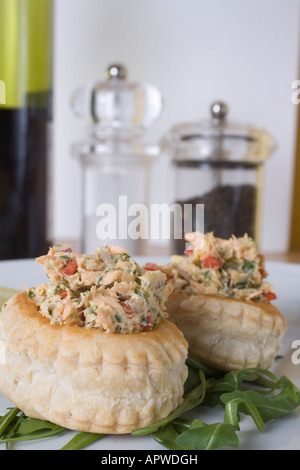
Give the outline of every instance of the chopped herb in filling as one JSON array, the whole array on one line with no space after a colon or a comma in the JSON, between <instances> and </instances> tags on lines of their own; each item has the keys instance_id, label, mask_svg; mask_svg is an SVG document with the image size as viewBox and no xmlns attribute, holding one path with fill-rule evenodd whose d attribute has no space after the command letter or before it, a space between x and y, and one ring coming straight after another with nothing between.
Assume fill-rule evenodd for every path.
<instances>
[{"instance_id":1,"label":"chopped herb in filling","mask_svg":"<svg viewBox=\"0 0 300 470\"><path fill-rule=\"evenodd\" d=\"M36 304L41 314L47 318L54 324L62 324L79 326L87 328L96 328L111 333L120 333L141 332L150 330L161 320L167 316L165 303L173 288L166 280L166 274L160 271L150 272L142 268L135 262L124 248L116 246L101 247L93 253L87 255L74 253L70 248L57 245L49 250L48 254L37 259L38 263L42 264L50 282L28 289L28 295Z\"/></svg>"},{"instance_id":2,"label":"chopped herb in filling","mask_svg":"<svg viewBox=\"0 0 300 470\"><path fill-rule=\"evenodd\" d=\"M237 238L233 236L227 240L216 238L213 233L203 234L197 232L185 235L190 245L183 256L173 255L171 263L161 268L167 275L174 287L175 291L191 294L204 294L228 297L236 299L268 301L276 299L272 285L265 281L267 274L265 270L263 256L259 254L253 240L245 234L244 237Z\"/></svg>"}]
</instances>

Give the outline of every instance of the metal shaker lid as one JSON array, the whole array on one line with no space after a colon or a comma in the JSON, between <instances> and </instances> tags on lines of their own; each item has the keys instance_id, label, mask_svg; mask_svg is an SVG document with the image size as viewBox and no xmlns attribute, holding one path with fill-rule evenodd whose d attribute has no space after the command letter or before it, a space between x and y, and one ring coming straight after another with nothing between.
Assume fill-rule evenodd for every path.
<instances>
[{"instance_id":1,"label":"metal shaker lid","mask_svg":"<svg viewBox=\"0 0 300 470\"><path fill-rule=\"evenodd\" d=\"M214 101L210 107L210 118L196 122L189 122L176 124L164 138L162 142L162 147L170 153L175 161L194 160L212 162L236 162L258 164L264 162L276 148L276 144L273 138L263 128L251 125L235 122L228 120L229 108L225 102L221 101Z\"/></svg>"}]
</instances>

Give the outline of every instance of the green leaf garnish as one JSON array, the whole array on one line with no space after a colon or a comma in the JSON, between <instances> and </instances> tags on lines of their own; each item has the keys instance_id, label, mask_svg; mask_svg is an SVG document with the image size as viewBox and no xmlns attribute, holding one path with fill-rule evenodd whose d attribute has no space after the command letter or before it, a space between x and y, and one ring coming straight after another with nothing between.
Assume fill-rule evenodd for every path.
<instances>
[{"instance_id":1,"label":"green leaf garnish","mask_svg":"<svg viewBox=\"0 0 300 470\"><path fill-rule=\"evenodd\" d=\"M264 423L262 418L257 408L253 402L245 397L241 397L239 398L235 398L228 401L225 406L224 422L233 425L236 429L240 430L239 423L239 410L243 410L245 414L251 415L251 416L259 431L264 432ZM229 394L223 394L222 399L226 395L231 395Z\"/></svg>"},{"instance_id":2,"label":"green leaf garnish","mask_svg":"<svg viewBox=\"0 0 300 470\"><path fill-rule=\"evenodd\" d=\"M50 422L26 417L18 408L14 408L1 419L0 432L0 443L8 443L22 441L35 440L58 435L66 429ZM19 412L22 415L18 416Z\"/></svg>"},{"instance_id":3,"label":"green leaf garnish","mask_svg":"<svg viewBox=\"0 0 300 470\"><path fill-rule=\"evenodd\" d=\"M82 449L94 442L98 440L104 436L103 434L98 434L85 432L81 432L77 434L65 445L65 446L60 449L63 450L77 450Z\"/></svg>"},{"instance_id":4,"label":"green leaf garnish","mask_svg":"<svg viewBox=\"0 0 300 470\"><path fill-rule=\"evenodd\" d=\"M176 430L174 425L173 422L171 422L167 424L167 425L153 433L152 436L156 442L157 442L163 446L171 450L184 450L184 447L183 447L176 443L176 440L179 435L179 434Z\"/></svg>"},{"instance_id":5,"label":"green leaf garnish","mask_svg":"<svg viewBox=\"0 0 300 470\"><path fill-rule=\"evenodd\" d=\"M224 375L224 372L218 370L209 366L201 361L199 358L194 355L190 353L189 353L187 358L186 363L190 370L191 369L192 369L196 371L200 371L200 370L204 373L206 378L209 377L214 377Z\"/></svg>"},{"instance_id":6,"label":"green leaf garnish","mask_svg":"<svg viewBox=\"0 0 300 470\"><path fill-rule=\"evenodd\" d=\"M282 377L278 383L278 387L282 387L279 393L275 393L266 394L254 390L238 391L230 393L226 393L221 396L221 401L226 405L225 408L231 406L230 404L240 402L242 405L247 403L254 406L261 417L261 421L265 422L276 419L289 413L297 408L300 404L300 392L296 389L294 385L290 383L287 387L281 383L285 381L286 377ZM249 407L242 406L243 413L251 415L256 423L256 421ZM261 430L259 426L257 427Z\"/></svg>"},{"instance_id":7,"label":"green leaf garnish","mask_svg":"<svg viewBox=\"0 0 300 470\"><path fill-rule=\"evenodd\" d=\"M180 445L186 450L210 450L225 447L238 447L239 443L238 437L236 433L236 429L233 425L226 423L216 423L208 425L198 420L194 420L191 424L189 429L178 435L174 442Z\"/></svg>"},{"instance_id":8,"label":"green leaf garnish","mask_svg":"<svg viewBox=\"0 0 300 470\"><path fill-rule=\"evenodd\" d=\"M2 437L6 430L9 426L15 419L18 414L19 414L21 410L17 408L12 408L7 414L2 417L0 417L0 437Z\"/></svg>"}]
</instances>

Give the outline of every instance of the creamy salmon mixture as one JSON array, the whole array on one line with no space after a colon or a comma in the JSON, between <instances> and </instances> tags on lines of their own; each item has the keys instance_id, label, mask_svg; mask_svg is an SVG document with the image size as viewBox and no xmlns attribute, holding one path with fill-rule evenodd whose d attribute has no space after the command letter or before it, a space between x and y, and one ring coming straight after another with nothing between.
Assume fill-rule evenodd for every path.
<instances>
[{"instance_id":1,"label":"creamy salmon mixture","mask_svg":"<svg viewBox=\"0 0 300 470\"><path fill-rule=\"evenodd\" d=\"M169 278L176 291L188 294L196 294L200 293L245 300L251 300L270 301L276 299L276 295L271 284L265 281L266 275L264 257L258 253L255 243L247 234L239 238L233 236L227 240L214 237L214 233L203 234L195 232L186 235L186 240L189 244L183 256L172 255L171 263L162 268Z\"/></svg>"},{"instance_id":2,"label":"creamy salmon mixture","mask_svg":"<svg viewBox=\"0 0 300 470\"><path fill-rule=\"evenodd\" d=\"M92 254L76 254L69 247L57 245L50 249L47 255L39 257L36 261L43 265L50 282L31 288L27 288L28 295L38 307L40 313L54 324L74 325L89 328L97 328L108 333L119 333L142 332L150 330L167 316L165 303L173 288L171 284L166 282L167 276L160 271L149 271L142 268L132 259L127 250L118 246L101 247Z\"/></svg>"}]
</instances>

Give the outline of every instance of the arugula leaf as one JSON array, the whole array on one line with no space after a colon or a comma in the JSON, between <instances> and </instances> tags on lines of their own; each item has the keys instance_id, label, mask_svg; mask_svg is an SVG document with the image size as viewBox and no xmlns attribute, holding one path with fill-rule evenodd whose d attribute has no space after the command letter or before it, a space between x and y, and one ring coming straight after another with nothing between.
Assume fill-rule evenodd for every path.
<instances>
[{"instance_id":1,"label":"arugula leaf","mask_svg":"<svg viewBox=\"0 0 300 470\"><path fill-rule=\"evenodd\" d=\"M237 402L238 399L242 403L251 403L257 410L260 415L263 422L265 422L276 419L289 413L297 408L300 404L300 392L295 396L293 388L287 387L278 392L278 394L269 396L252 390L242 391L238 391L221 395L221 401L229 407L228 403ZM244 414L251 415L254 420L254 416L249 408L243 406L242 410Z\"/></svg>"},{"instance_id":2,"label":"arugula leaf","mask_svg":"<svg viewBox=\"0 0 300 470\"><path fill-rule=\"evenodd\" d=\"M188 371L188 376L184 385L184 395L187 395L189 392L195 388L201 383L199 375L199 372L198 372L193 369L189 368Z\"/></svg>"},{"instance_id":3,"label":"arugula leaf","mask_svg":"<svg viewBox=\"0 0 300 470\"><path fill-rule=\"evenodd\" d=\"M224 421L226 423L232 424L236 429L240 430L239 423L239 409L243 408L244 413L252 416L252 418L256 425L258 429L262 432L264 431L264 423L262 418L257 408L254 403L250 400L246 398L235 398L227 401L225 406ZM220 398L223 400L224 395ZM233 395L231 394L224 394L227 395Z\"/></svg>"},{"instance_id":4,"label":"arugula leaf","mask_svg":"<svg viewBox=\"0 0 300 470\"><path fill-rule=\"evenodd\" d=\"M187 358L186 363L189 368L198 372L201 370L204 373L206 378L213 377L217 377L225 374L221 371L211 367L204 363L196 356L190 353L189 353Z\"/></svg>"},{"instance_id":5,"label":"arugula leaf","mask_svg":"<svg viewBox=\"0 0 300 470\"><path fill-rule=\"evenodd\" d=\"M152 434L152 436L158 443L171 450L205 450L214 449L222 447L237 447L239 443L235 427L232 425L224 423L215 423L211 425L208 425L198 419L192 420L182 419L180 418L173 421L163 428Z\"/></svg>"},{"instance_id":6,"label":"arugula leaf","mask_svg":"<svg viewBox=\"0 0 300 470\"><path fill-rule=\"evenodd\" d=\"M104 436L104 434L98 434L86 432L80 432L77 434L63 447L59 450L77 450L82 449L87 446Z\"/></svg>"},{"instance_id":7,"label":"arugula leaf","mask_svg":"<svg viewBox=\"0 0 300 470\"><path fill-rule=\"evenodd\" d=\"M22 411L17 408L13 408L4 416L0 418L0 443L10 443L22 441L26 441L52 437L56 436L66 430L65 428L47 421L26 417ZM96 434L84 432L75 435L61 450L75 450L84 448L93 442L101 438L104 434Z\"/></svg>"},{"instance_id":8,"label":"arugula leaf","mask_svg":"<svg viewBox=\"0 0 300 470\"><path fill-rule=\"evenodd\" d=\"M58 435L65 430L65 428L49 422L27 417L22 412L20 416L16 416L21 412L18 408L14 408L7 413L1 421L0 430L0 443L6 443L22 441L35 440Z\"/></svg>"},{"instance_id":9,"label":"arugula leaf","mask_svg":"<svg viewBox=\"0 0 300 470\"><path fill-rule=\"evenodd\" d=\"M36 433L41 431L50 430L57 430L58 426L52 423L45 421L37 419L31 418L27 418L21 422L17 430L17 434L22 435L27 435Z\"/></svg>"},{"instance_id":10,"label":"arugula leaf","mask_svg":"<svg viewBox=\"0 0 300 470\"><path fill-rule=\"evenodd\" d=\"M220 380L218 384L214 386L214 389L217 390L229 391L240 390L244 382L251 382L265 386L274 386L277 381L277 377L271 372L267 370L259 368L246 368L246 369L235 371L230 371Z\"/></svg>"},{"instance_id":11,"label":"arugula leaf","mask_svg":"<svg viewBox=\"0 0 300 470\"><path fill-rule=\"evenodd\" d=\"M194 420L191 424L189 429L178 435L175 440L175 443L187 450L210 450L225 447L238 447L239 443L238 437L236 433L236 428L232 424L222 423L206 424L199 420Z\"/></svg>"},{"instance_id":12,"label":"arugula leaf","mask_svg":"<svg viewBox=\"0 0 300 470\"><path fill-rule=\"evenodd\" d=\"M181 446L176 443L176 439L179 435L179 434L176 430L174 424L170 421L165 427L161 428L152 434L152 436L156 442L160 443L160 444L168 449L173 450L184 450L186 449L182 446Z\"/></svg>"},{"instance_id":13,"label":"arugula leaf","mask_svg":"<svg viewBox=\"0 0 300 470\"><path fill-rule=\"evenodd\" d=\"M249 368L239 371L232 371L226 374L223 378L207 384L206 398L203 404L209 406L215 406L219 404L225 405L224 418L224 422L231 424L239 430L239 413L243 413L251 416L259 431L263 432L265 428L264 423L273 419L276 419L296 409L300 404L300 393L294 384L285 376L278 378L271 372L265 369L253 368ZM261 388L255 390L253 385L257 385ZM248 389L244 388L248 382Z\"/></svg>"},{"instance_id":14,"label":"arugula leaf","mask_svg":"<svg viewBox=\"0 0 300 470\"><path fill-rule=\"evenodd\" d=\"M9 426L15 419L17 415L21 412L21 410L17 408L13 408L5 415L2 418L1 416L0 425L0 439L4 433Z\"/></svg>"},{"instance_id":15,"label":"arugula leaf","mask_svg":"<svg viewBox=\"0 0 300 470\"><path fill-rule=\"evenodd\" d=\"M213 407L214 407L223 403L220 398L222 393L228 392L232 392L240 390L246 385L250 383L252 386L257 385L261 387L272 387L276 386L277 378L273 373L268 370L257 368L246 368L246 369L235 371L231 371L227 373L220 379L216 378L207 382L206 396L203 405ZM262 389L260 393L265 393Z\"/></svg>"}]
</instances>

